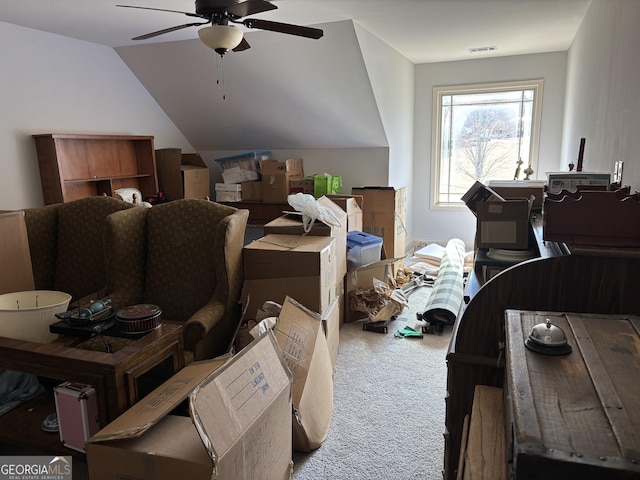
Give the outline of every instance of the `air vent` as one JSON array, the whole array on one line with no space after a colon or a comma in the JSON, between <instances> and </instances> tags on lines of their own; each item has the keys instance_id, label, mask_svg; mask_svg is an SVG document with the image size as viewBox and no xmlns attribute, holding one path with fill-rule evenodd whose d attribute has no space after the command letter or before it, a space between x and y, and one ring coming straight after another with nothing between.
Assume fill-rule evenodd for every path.
<instances>
[{"instance_id":1,"label":"air vent","mask_svg":"<svg viewBox=\"0 0 640 480\"><path fill-rule=\"evenodd\" d=\"M497 50L497 47L495 46L484 46L486 47L481 47L469 48L469 52L472 53L485 52L489 51L493 51Z\"/></svg>"}]
</instances>

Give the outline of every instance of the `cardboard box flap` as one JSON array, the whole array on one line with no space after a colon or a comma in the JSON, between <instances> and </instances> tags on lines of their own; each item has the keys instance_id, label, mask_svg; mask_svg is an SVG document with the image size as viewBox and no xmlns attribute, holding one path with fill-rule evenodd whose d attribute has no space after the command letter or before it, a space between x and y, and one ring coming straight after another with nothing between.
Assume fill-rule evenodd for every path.
<instances>
[{"instance_id":1,"label":"cardboard box flap","mask_svg":"<svg viewBox=\"0 0 640 480\"><path fill-rule=\"evenodd\" d=\"M333 412L333 368L320 314L311 311L290 297L285 297L275 330L275 334L281 350L293 377L292 395L293 415L293 446L296 451L310 451L319 447L327 436Z\"/></svg>"},{"instance_id":2,"label":"cardboard box flap","mask_svg":"<svg viewBox=\"0 0 640 480\"><path fill-rule=\"evenodd\" d=\"M196 386L229 360L230 355L225 355L215 359L191 363L134 405L88 440L88 442L104 442L132 438L140 436L153 426L184 400L185 400Z\"/></svg>"},{"instance_id":3,"label":"cardboard box flap","mask_svg":"<svg viewBox=\"0 0 640 480\"><path fill-rule=\"evenodd\" d=\"M290 297L286 297L279 316L280 320L276 326L276 336L280 339L279 344L284 356L287 365L293 376L293 398L299 400L302 396L314 348L317 329L322 327L320 315L305 307ZM286 325L290 330L282 329ZM285 318L286 322L281 320Z\"/></svg>"},{"instance_id":4,"label":"cardboard box flap","mask_svg":"<svg viewBox=\"0 0 640 480\"><path fill-rule=\"evenodd\" d=\"M200 384L190 395L190 412L198 433L215 464L237 446L241 448L234 457L242 459L247 465L259 464L258 459L250 458L250 455L275 454L278 452L264 452L271 447L265 444L263 448L247 448L241 443L248 437L244 434L261 420L265 413L267 407L284 393L291 399L291 379L288 370L273 333L268 331ZM258 436L255 441L272 441ZM243 471L252 472L252 468ZM244 357L243 362L237 361Z\"/></svg>"},{"instance_id":5,"label":"cardboard box flap","mask_svg":"<svg viewBox=\"0 0 640 480\"><path fill-rule=\"evenodd\" d=\"M279 234L268 234L261 238L256 240L245 247L267 250L275 250L279 251L286 250L293 250L303 252L316 252L325 248L330 245L332 241L332 237L312 236L306 236Z\"/></svg>"}]
</instances>

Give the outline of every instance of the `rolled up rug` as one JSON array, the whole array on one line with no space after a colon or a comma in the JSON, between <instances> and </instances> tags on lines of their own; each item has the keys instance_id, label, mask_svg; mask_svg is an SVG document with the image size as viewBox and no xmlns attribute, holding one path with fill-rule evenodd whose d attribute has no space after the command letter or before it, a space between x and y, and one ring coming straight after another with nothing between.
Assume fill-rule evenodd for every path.
<instances>
[{"instance_id":1,"label":"rolled up rug","mask_svg":"<svg viewBox=\"0 0 640 480\"><path fill-rule=\"evenodd\" d=\"M454 323L463 300L464 290L464 280L465 246L463 241L459 239L451 239L447 244L432 290L421 317L430 324L440 327Z\"/></svg>"}]
</instances>

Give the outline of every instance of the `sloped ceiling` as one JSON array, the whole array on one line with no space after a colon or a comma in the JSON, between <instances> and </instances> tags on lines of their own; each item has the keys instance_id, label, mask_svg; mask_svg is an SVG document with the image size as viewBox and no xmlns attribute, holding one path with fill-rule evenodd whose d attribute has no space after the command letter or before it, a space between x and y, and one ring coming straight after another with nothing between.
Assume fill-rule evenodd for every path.
<instances>
[{"instance_id":1,"label":"sloped ceiling","mask_svg":"<svg viewBox=\"0 0 640 480\"><path fill-rule=\"evenodd\" d=\"M117 47L116 51L197 151L247 149L342 148L387 146L387 142L352 20L317 25L325 31L323 39L315 40L257 31L244 34L253 48L240 53L231 52L222 58L196 40L188 40Z\"/></svg>"}]
</instances>

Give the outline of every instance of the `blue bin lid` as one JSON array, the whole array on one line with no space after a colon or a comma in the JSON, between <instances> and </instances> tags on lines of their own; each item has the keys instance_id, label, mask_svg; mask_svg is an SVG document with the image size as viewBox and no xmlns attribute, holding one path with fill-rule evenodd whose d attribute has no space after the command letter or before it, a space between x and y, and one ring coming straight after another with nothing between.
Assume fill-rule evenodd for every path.
<instances>
[{"instance_id":1,"label":"blue bin lid","mask_svg":"<svg viewBox=\"0 0 640 480\"><path fill-rule=\"evenodd\" d=\"M382 238L365 232L357 231L351 231L347 233L347 244L348 248L359 246L361 247L371 245L382 243Z\"/></svg>"},{"instance_id":2,"label":"blue bin lid","mask_svg":"<svg viewBox=\"0 0 640 480\"><path fill-rule=\"evenodd\" d=\"M267 155L271 156L271 151L253 151L251 152L243 153L225 157L217 158L216 157L215 161L223 161L243 158L248 157L253 157Z\"/></svg>"}]
</instances>

